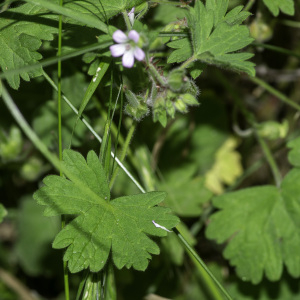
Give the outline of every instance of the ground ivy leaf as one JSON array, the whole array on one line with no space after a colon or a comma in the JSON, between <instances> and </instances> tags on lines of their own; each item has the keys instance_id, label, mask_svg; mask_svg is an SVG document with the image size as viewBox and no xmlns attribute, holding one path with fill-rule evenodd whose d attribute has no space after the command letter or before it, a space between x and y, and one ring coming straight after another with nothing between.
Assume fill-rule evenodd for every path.
<instances>
[{"instance_id":1,"label":"ground ivy leaf","mask_svg":"<svg viewBox=\"0 0 300 300\"><path fill-rule=\"evenodd\" d=\"M292 0L263 0L264 3L268 8L274 16L278 16L280 10L284 13L290 15L294 15L295 12L294 7L294 1Z\"/></svg>"},{"instance_id":2,"label":"ground ivy leaf","mask_svg":"<svg viewBox=\"0 0 300 300\"><path fill-rule=\"evenodd\" d=\"M251 14L242 10L242 6L238 6L226 14L228 6L228 0L206 0L206 6L200 0L196 0L194 8L190 8L187 18L190 29L192 52L195 59L207 64L214 64L231 69L236 71L245 72L250 75L255 76L254 64L248 61L253 55L249 53L235 53L250 44L253 40L249 35L249 29L245 26L239 25ZM168 61L176 62L180 62L179 56L182 55L183 50L179 43L175 44L172 42L170 47L178 49L173 52ZM186 60L186 55L182 57Z\"/></svg>"},{"instance_id":3,"label":"ground ivy leaf","mask_svg":"<svg viewBox=\"0 0 300 300\"><path fill-rule=\"evenodd\" d=\"M163 192L155 192L121 197L108 202L110 196L109 188L104 171L95 152L89 151L86 161L80 153L70 150L65 150L63 156L64 168L71 178L76 178L75 182L59 176L50 175L43 180L45 185L34 194L34 198L41 204L47 206L44 214L50 216L64 214L74 214L78 215L55 237L53 248L67 248L64 258L68 265L71 272L78 272L88 267L92 272L97 272L103 268L111 252L112 259L118 268L127 267L132 267L138 270L145 270L152 254L159 254L159 248L147 235L166 236L167 232L160 228L155 227L152 221L169 229L173 228L178 222L178 218L170 214L170 209L158 205L167 195Z\"/></svg>"},{"instance_id":4,"label":"ground ivy leaf","mask_svg":"<svg viewBox=\"0 0 300 300\"><path fill-rule=\"evenodd\" d=\"M52 40L54 36L52 35L57 32L57 24L50 19L55 19L55 16L47 15L45 10L39 6L27 3L16 8L1 13L0 26L0 65L3 72L15 69L21 68L27 65L37 63L43 56L36 51L40 48L43 40ZM18 74L8 75L6 77L10 86L15 89L18 89L20 84L20 76L24 81L29 81L31 77L33 77L41 75L41 69L39 66L36 70L28 72L27 71L23 71Z\"/></svg>"},{"instance_id":5,"label":"ground ivy leaf","mask_svg":"<svg viewBox=\"0 0 300 300\"><path fill-rule=\"evenodd\" d=\"M216 239L218 243L222 243L228 240L228 244L224 251L224 255L237 270L237 274L244 280L250 280L254 283L261 282L264 272L269 280L275 281L279 279L282 273L283 268L283 264L285 264L289 273L295 277L300 275L300 258L298 250L300 246L300 224L299 220L300 210L300 186L294 183L300 181L300 169L294 169L285 176L280 189L273 186L267 186L250 188L235 192L225 194L215 198L213 203L220 211L212 215L207 231L207 236L212 239Z\"/></svg>"}]
</instances>

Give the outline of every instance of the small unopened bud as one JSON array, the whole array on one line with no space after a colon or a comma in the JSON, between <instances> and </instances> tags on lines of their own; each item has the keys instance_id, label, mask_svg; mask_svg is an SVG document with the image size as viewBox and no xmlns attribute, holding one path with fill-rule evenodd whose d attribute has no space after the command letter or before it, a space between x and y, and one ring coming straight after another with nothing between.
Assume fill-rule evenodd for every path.
<instances>
[{"instance_id":1,"label":"small unopened bud","mask_svg":"<svg viewBox=\"0 0 300 300\"><path fill-rule=\"evenodd\" d=\"M175 101L175 105L176 109L180 112L185 113L187 112L187 106L180 98Z\"/></svg>"},{"instance_id":2,"label":"small unopened bud","mask_svg":"<svg viewBox=\"0 0 300 300\"><path fill-rule=\"evenodd\" d=\"M199 105L198 101L196 99L192 94L186 93L184 95L183 93L180 97L183 101L186 104L191 106L195 105Z\"/></svg>"},{"instance_id":3,"label":"small unopened bud","mask_svg":"<svg viewBox=\"0 0 300 300\"><path fill-rule=\"evenodd\" d=\"M168 114L171 118L174 118L175 114L175 108L173 102L171 100L167 100L166 103L166 110Z\"/></svg>"}]
</instances>

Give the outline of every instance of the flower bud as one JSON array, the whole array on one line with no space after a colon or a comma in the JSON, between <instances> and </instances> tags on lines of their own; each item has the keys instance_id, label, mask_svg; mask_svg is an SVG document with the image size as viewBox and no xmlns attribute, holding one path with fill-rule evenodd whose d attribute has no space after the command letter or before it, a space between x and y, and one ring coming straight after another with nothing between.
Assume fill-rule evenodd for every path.
<instances>
[{"instance_id":1,"label":"flower bud","mask_svg":"<svg viewBox=\"0 0 300 300\"><path fill-rule=\"evenodd\" d=\"M129 115L133 117L136 121L140 121L142 118L148 114L148 107L143 97L135 95L134 93L128 90L126 90L125 93L125 95L128 101L128 103L125 108L125 112Z\"/></svg>"},{"instance_id":2,"label":"flower bud","mask_svg":"<svg viewBox=\"0 0 300 300\"><path fill-rule=\"evenodd\" d=\"M175 106L178 111L184 113L188 112L187 111L187 105L184 103L182 99L178 98L175 102Z\"/></svg>"},{"instance_id":3,"label":"flower bud","mask_svg":"<svg viewBox=\"0 0 300 300\"><path fill-rule=\"evenodd\" d=\"M197 105L199 105L198 101L196 99L192 94L186 93L184 95L183 93L180 97L184 103L190 106Z\"/></svg>"},{"instance_id":4,"label":"flower bud","mask_svg":"<svg viewBox=\"0 0 300 300\"><path fill-rule=\"evenodd\" d=\"M168 79L168 84L171 91L175 92L179 92L184 90L187 88L189 80L188 79L185 75L185 72L182 70L174 70L169 74Z\"/></svg>"},{"instance_id":5,"label":"flower bud","mask_svg":"<svg viewBox=\"0 0 300 300\"><path fill-rule=\"evenodd\" d=\"M175 114L175 109L174 105L172 101L168 99L166 102L166 110L168 115L172 118L174 118Z\"/></svg>"},{"instance_id":6,"label":"flower bud","mask_svg":"<svg viewBox=\"0 0 300 300\"><path fill-rule=\"evenodd\" d=\"M273 121L267 121L262 123L258 125L258 132L260 136L266 138L270 140L275 140L281 138L285 138L288 132L289 127L288 122L287 120L284 120L281 124L277 122Z\"/></svg>"},{"instance_id":7,"label":"flower bud","mask_svg":"<svg viewBox=\"0 0 300 300\"><path fill-rule=\"evenodd\" d=\"M158 96L155 100L153 107L153 121L155 122L159 121L163 127L165 127L167 123L167 118L165 101L163 97L162 96Z\"/></svg>"}]
</instances>

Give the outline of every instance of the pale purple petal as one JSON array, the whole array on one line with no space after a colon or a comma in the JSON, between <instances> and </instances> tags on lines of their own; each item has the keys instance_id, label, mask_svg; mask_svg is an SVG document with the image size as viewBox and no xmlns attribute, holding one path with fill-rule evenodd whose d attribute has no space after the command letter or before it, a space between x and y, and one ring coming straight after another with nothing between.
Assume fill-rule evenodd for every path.
<instances>
[{"instance_id":1,"label":"pale purple petal","mask_svg":"<svg viewBox=\"0 0 300 300\"><path fill-rule=\"evenodd\" d=\"M135 8L136 7L133 7L128 14L128 17L130 14L134 14Z\"/></svg>"},{"instance_id":2,"label":"pale purple petal","mask_svg":"<svg viewBox=\"0 0 300 300\"><path fill-rule=\"evenodd\" d=\"M145 57L145 54L143 50L138 47L135 47L134 52L134 56L138 61L142 61Z\"/></svg>"},{"instance_id":3,"label":"pale purple petal","mask_svg":"<svg viewBox=\"0 0 300 300\"><path fill-rule=\"evenodd\" d=\"M134 6L128 14L129 19L132 26L133 26L134 22L134 14L135 8Z\"/></svg>"},{"instance_id":4,"label":"pale purple petal","mask_svg":"<svg viewBox=\"0 0 300 300\"><path fill-rule=\"evenodd\" d=\"M133 40L136 44L138 42L140 37L137 31L133 30L131 30L128 35L129 39Z\"/></svg>"},{"instance_id":5,"label":"pale purple petal","mask_svg":"<svg viewBox=\"0 0 300 300\"><path fill-rule=\"evenodd\" d=\"M114 41L118 43L124 43L128 41L128 38L124 32L120 30L116 30L113 34L112 36Z\"/></svg>"},{"instance_id":6,"label":"pale purple petal","mask_svg":"<svg viewBox=\"0 0 300 300\"><path fill-rule=\"evenodd\" d=\"M122 58L122 63L124 67L128 68L132 68L134 64L134 54L132 50L128 51L126 51Z\"/></svg>"},{"instance_id":7,"label":"pale purple petal","mask_svg":"<svg viewBox=\"0 0 300 300\"><path fill-rule=\"evenodd\" d=\"M111 46L110 45L110 50L113 57L117 57L121 56L125 53L126 49L126 44L116 44Z\"/></svg>"}]
</instances>

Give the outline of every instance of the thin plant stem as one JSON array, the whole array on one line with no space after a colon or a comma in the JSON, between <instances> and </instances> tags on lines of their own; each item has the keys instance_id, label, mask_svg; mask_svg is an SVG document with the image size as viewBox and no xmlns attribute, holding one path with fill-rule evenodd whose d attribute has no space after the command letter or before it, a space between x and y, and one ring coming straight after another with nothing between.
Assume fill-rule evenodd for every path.
<instances>
[{"instance_id":1,"label":"thin plant stem","mask_svg":"<svg viewBox=\"0 0 300 300\"><path fill-rule=\"evenodd\" d=\"M196 60L194 56L191 57L182 64L179 68L180 69L185 69Z\"/></svg>"},{"instance_id":2,"label":"thin plant stem","mask_svg":"<svg viewBox=\"0 0 300 300\"><path fill-rule=\"evenodd\" d=\"M193 258L197 265L201 266L201 268L198 268L201 273L203 279L205 280L209 287L211 292L213 293L216 300L222 300L223 298L219 291L215 289L215 285L219 288L226 297L229 300L233 300L232 298L211 272L203 261L199 256L195 250L189 244L184 237L182 231L181 233L180 228L178 225L174 230L174 231L177 235L179 239L182 243L187 251ZM212 284L211 279L213 280L214 284Z\"/></svg>"},{"instance_id":3,"label":"thin plant stem","mask_svg":"<svg viewBox=\"0 0 300 300\"><path fill-rule=\"evenodd\" d=\"M300 28L300 22L295 21L291 20L283 20L279 21L280 23L286 26L288 26L296 28Z\"/></svg>"},{"instance_id":4,"label":"thin plant stem","mask_svg":"<svg viewBox=\"0 0 300 300\"><path fill-rule=\"evenodd\" d=\"M125 141L122 151L122 153L119 159L122 163L124 161L127 152L131 141L136 127L136 122L133 122L130 128ZM117 176L119 169L117 165L113 172L113 174L111 178L109 186L110 188L111 189Z\"/></svg>"},{"instance_id":5,"label":"thin plant stem","mask_svg":"<svg viewBox=\"0 0 300 300\"><path fill-rule=\"evenodd\" d=\"M154 65L149 62L148 65L148 70L153 79L154 80L158 82L161 86L166 86L166 82L164 78L161 76L157 70Z\"/></svg>"},{"instance_id":6,"label":"thin plant stem","mask_svg":"<svg viewBox=\"0 0 300 300\"><path fill-rule=\"evenodd\" d=\"M62 161L62 110L61 112L62 100L61 82L62 76L62 64L61 59L58 59L57 65L58 71L58 92L57 90L58 100L57 104L58 112L58 116L57 114L58 122L58 135L59 155L59 160ZM68 300L70 299L69 286L69 281L68 266L66 261L63 261L64 284L65 295L65 299ZM58 28L59 32L58 37L58 47L57 56L60 57L62 53L62 15L59 15L59 19ZM65 217L63 214L61 217L61 226L63 229L66 225L66 222ZM59 3L60 6L63 7L63 0L60 0ZM61 177L63 174L61 167L59 171Z\"/></svg>"},{"instance_id":7,"label":"thin plant stem","mask_svg":"<svg viewBox=\"0 0 300 300\"><path fill-rule=\"evenodd\" d=\"M274 179L277 187L280 187L282 179L281 174L273 156L268 146L265 141L260 135L257 131L256 133L256 137L263 151L265 157L270 167L273 174Z\"/></svg>"},{"instance_id":8,"label":"thin plant stem","mask_svg":"<svg viewBox=\"0 0 300 300\"><path fill-rule=\"evenodd\" d=\"M121 97L120 110L119 121L117 130L115 146L114 145L115 153L114 151L115 155L116 156L119 140L121 133L121 127L123 115L123 111L124 97L123 89L119 91L121 92ZM112 168L112 172L113 172L115 163L115 160L113 160ZM121 81L121 86L123 87L122 75L121 77L120 75ZM113 122L113 120L111 120L111 126L115 126Z\"/></svg>"},{"instance_id":9,"label":"thin plant stem","mask_svg":"<svg viewBox=\"0 0 300 300\"><path fill-rule=\"evenodd\" d=\"M256 77L249 76L248 78L253 82L258 85L262 87L270 93L279 99L283 102L292 107L300 111L300 105L296 103L292 100L279 91L274 88L264 81Z\"/></svg>"},{"instance_id":10,"label":"thin plant stem","mask_svg":"<svg viewBox=\"0 0 300 300\"><path fill-rule=\"evenodd\" d=\"M251 45L258 47L264 48L267 49L280 53L284 54L288 56L292 56L297 58L300 59L300 55L299 52L292 51L284 48L268 44L261 43L257 42L253 42Z\"/></svg>"},{"instance_id":11,"label":"thin plant stem","mask_svg":"<svg viewBox=\"0 0 300 300\"><path fill-rule=\"evenodd\" d=\"M39 138L31 128L21 113L11 97L6 89L4 85L2 85L2 97L6 106L18 125L19 125L27 136L41 153L43 154L48 161L50 161L53 166L58 170L60 170L60 162L58 158L49 151L45 145Z\"/></svg>"},{"instance_id":12,"label":"thin plant stem","mask_svg":"<svg viewBox=\"0 0 300 300\"><path fill-rule=\"evenodd\" d=\"M244 7L244 11L249 11L251 9L255 2L255 0L249 0L246 6Z\"/></svg>"}]
</instances>

